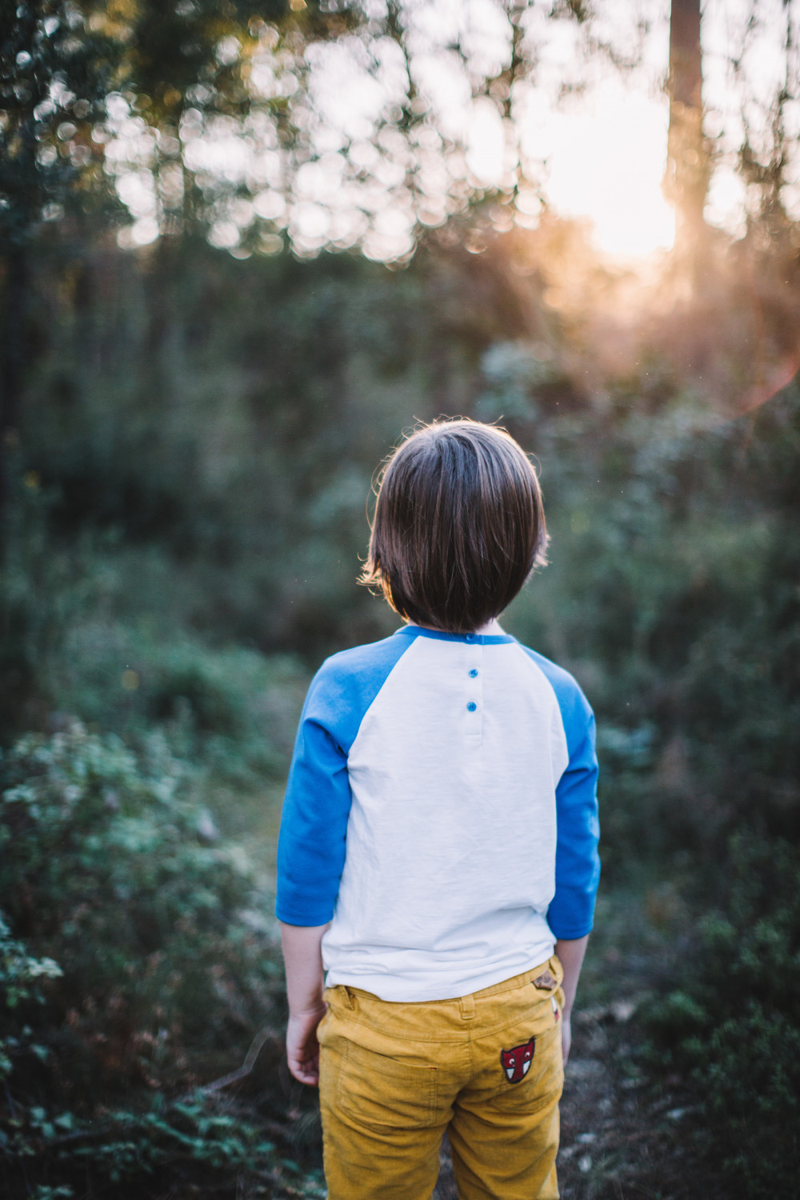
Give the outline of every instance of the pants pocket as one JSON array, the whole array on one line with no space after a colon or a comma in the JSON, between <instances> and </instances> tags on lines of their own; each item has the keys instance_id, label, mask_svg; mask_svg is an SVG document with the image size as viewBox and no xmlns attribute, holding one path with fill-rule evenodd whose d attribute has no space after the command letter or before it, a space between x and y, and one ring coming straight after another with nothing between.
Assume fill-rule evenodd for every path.
<instances>
[{"instance_id":1,"label":"pants pocket","mask_svg":"<svg viewBox=\"0 0 800 1200\"><path fill-rule=\"evenodd\" d=\"M373 1129L421 1129L429 1126L434 1119L437 1101L437 1072L435 1067L415 1063L404 1057L395 1057L368 1049L346 1038L338 1040L338 1077L335 1090L338 1111L358 1124Z\"/></svg>"},{"instance_id":2,"label":"pants pocket","mask_svg":"<svg viewBox=\"0 0 800 1200\"><path fill-rule=\"evenodd\" d=\"M515 1075L509 1076L509 1069L503 1063L503 1073L506 1078L506 1086L501 1084L497 1090L509 1108L534 1113L551 1105L554 1099L560 1096L563 1085L563 1069L560 1028L552 1027L544 1033L535 1038L530 1064L522 1080L514 1083Z\"/></svg>"}]
</instances>

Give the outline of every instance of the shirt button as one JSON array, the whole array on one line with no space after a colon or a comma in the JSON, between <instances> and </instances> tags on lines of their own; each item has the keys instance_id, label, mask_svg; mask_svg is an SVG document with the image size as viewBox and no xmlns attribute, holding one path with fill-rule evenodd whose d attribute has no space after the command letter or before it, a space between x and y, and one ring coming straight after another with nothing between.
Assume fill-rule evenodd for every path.
<instances>
[{"instance_id":1,"label":"shirt button","mask_svg":"<svg viewBox=\"0 0 800 1200\"><path fill-rule=\"evenodd\" d=\"M468 673L471 678L473 678L477 677L479 673L477 669L473 668Z\"/></svg>"},{"instance_id":2,"label":"shirt button","mask_svg":"<svg viewBox=\"0 0 800 1200\"><path fill-rule=\"evenodd\" d=\"M475 712L477 708L477 704L471 700L467 705L467 710L470 712Z\"/></svg>"}]
</instances>

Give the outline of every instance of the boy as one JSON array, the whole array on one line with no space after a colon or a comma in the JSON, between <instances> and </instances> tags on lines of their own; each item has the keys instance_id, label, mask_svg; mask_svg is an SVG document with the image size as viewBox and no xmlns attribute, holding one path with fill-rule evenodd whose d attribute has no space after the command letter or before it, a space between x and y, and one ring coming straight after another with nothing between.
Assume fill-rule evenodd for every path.
<instances>
[{"instance_id":1,"label":"boy","mask_svg":"<svg viewBox=\"0 0 800 1200\"><path fill-rule=\"evenodd\" d=\"M460 1200L549 1200L557 1195L558 1105L570 1040L569 1019L592 918L599 872L594 725L591 710L572 676L505 634L496 620L544 556L547 538L538 480L525 454L509 435L495 427L458 419L420 428L394 452L380 484L364 582L378 586L406 624L388 639L339 653L326 661L311 684L298 732L279 839L277 914L282 926L289 1004L287 1055L294 1078L320 1087L325 1171L329 1200L429 1200L436 1182L440 1141L447 1129Z\"/></svg>"}]
</instances>

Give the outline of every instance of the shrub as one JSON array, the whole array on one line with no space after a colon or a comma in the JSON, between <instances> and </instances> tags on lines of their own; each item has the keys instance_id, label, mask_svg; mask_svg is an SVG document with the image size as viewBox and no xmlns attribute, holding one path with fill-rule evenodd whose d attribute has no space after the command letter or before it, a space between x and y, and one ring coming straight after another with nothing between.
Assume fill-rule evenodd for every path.
<instances>
[{"instance_id":1,"label":"shrub","mask_svg":"<svg viewBox=\"0 0 800 1200\"><path fill-rule=\"evenodd\" d=\"M5 1010L2 1035L0 1039L0 1079L6 1078L12 1068L11 1055L17 1053L21 1045L21 1039L12 1032L12 1022L9 1018L20 1003L26 1001L44 1002L40 987L41 980L59 978L63 973L57 963L48 958L38 959L31 957L22 943L11 937L9 927L0 912L0 1007ZM47 1057L44 1048L34 1043L29 1043L27 1049L41 1057Z\"/></svg>"},{"instance_id":2,"label":"shrub","mask_svg":"<svg viewBox=\"0 0 800 1200\"><path fill-rule=\"evenodd\" d=\"M130 613L111 618L98 603L96 611L72 622L59 652L48 663L47 686L55 710L77 715L85 723L122 735L128 742L144 740L156 727L163 732L174 755L205 767L215 782L242 790L263 790L264 783L281 780L290 754L308 675L290 656L266 656L253 649L235 646L215 646L182 628L173 611L162 614L161 623L131 619ZM105 574L112 594L105 599L115 605L121 602L119 594L137 567L142 575L148 567L139 556L118 554L96 559Z\"/></svg>"},{"instance_id":3,"label":"shrub","mask_svg":"<svg viewBox=\"0 0 800 1200\"><path fill-rule=\"evenodd\" d=\"M262 990L277 973L270 954L240 915L253 906L255 877L240 849L222 844L208 812L192 797L192 770L171 755L162 738L154 734L138 757L116 737L92 735L76 724L68 733L25 736L4 759L0 807L0 897L13 929L39 953L56 958L65 973L50 1001L68 1017L69 1037L80 1039L85 1025L120 1043L115 1053L107 1043L103 1058L126 1074L157 1075L154 1046L166 1037L174 1046L213 1047L220 1039L229 1044L234 1030L252 1030L259 1021Z\"/></svg>"},{"instance_id":4,"label":"shrub","mask_svg":"<svg viewBox=\"0 0 800 1200\"><path fill-rule=\"evenodd\" d=\"M42 490L37 471L21 474L17 456L9 453L7 467L11 495L6 500L0 554L0 740L4 741L40 722L48 701L47 680L49 665L62 646L66 631L85 606L95 581L89 552L90 538L79 533L69 548L54 543L48 532L48 515L55 498L55 489Z\"/></svg>"},{"instance_id":5,"label":"shrub","mask_svg":"<svg viewBox=\"0 0 800 1200\"><path fill-rule=\"evenodd\" d=\"M800 1104L800 848L783 841L738 837L732 842L729 882L723 908L702 920L691 956L692 970L683 970L685 982L652 1007L649 1016L654 1056L686 1071L699 1095L710 1153L720 1166L731 1196L755 1200L800 1196L800 1131L792 1115Z\"/></svg>"},{"instance_id":6,"label":"shrub","mask_svg":"<svg viewBox=\"0 0 800 1200\"><path fill-rule=\"evenodd\" d=\"M28 1162L27 1176L67 1187L77 1164L101 1178L126 1180L179 1159L223 1169L275 1171L257 1112L235 1118L212 1097L190 1099L194 1088L238 1066L256 1031L282 1018L278 967L252 868L240 848L222 843L208 814L194 797L195 773L169 752L162 737L152 736L138 755L116 737L93 735L77 724L64 733L25 736L0 762L0 902L7 918L0 926L0 1003L5 1005L0 1074L7 1074L7 1108L0 1108L0 1144L8 1162ZM277 1057L281 1040L271 1032L266 1053Z\"/></svg>"}]
</instances>

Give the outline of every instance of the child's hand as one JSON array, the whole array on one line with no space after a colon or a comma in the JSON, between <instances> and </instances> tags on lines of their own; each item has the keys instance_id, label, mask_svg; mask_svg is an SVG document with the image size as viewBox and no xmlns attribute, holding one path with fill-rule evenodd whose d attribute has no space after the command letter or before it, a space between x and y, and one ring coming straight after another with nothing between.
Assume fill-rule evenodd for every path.
<instances>
[{"instance_id":1,"label":"child's hand","mask_svg":"<svg viewBox=\"0 0 800 1200\"><path fill-rule=\"evenodd\" d=\"M578 939L558 939L554 948L563 968L562 988L564 999L562 1013L562 1049L564 1066L566 1066L571 1046L571 1029L570 1020L583 960L588 942L588 934Z\"/></svg>"},{"instance_id":2,"label":"child's hand","mask_svg":"<svg viewBox=\"0 0 800 1200\"><path fill-rule=\"evenodd\" d=\"M289 1069L293 1077L302 1083L311 1086L318 1086L319 1078L319 1046L317 1038L317 1028L327 1009L327 1005L323 1004L307 1012L290 1015L287 1028L286 1046Z\"/></svg>"},{"instance_id":3,"label":"child's hand","mask_svg":"<svg viewBox=\"0 0 800 1200\"><path fill-rule=\"evenodd\" d=\"M321 953L321 940L329 924L311 927L289 925L282 922L281 929L287 980L287 990L290 1014L286 1037L287 1055L290 1072L299 1082L316 1087L319 1081L319 1046L316 1034L317 1028L327 1009L323 1000L324 974Z\"/></svg>"}]
</instances>

